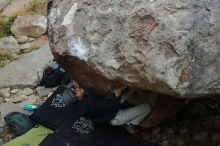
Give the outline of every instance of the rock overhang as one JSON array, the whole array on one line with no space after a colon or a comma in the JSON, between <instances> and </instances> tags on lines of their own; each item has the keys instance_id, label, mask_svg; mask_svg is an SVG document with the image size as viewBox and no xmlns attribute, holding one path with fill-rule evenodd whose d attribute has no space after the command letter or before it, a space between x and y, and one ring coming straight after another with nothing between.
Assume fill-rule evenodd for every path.
<instances>
[{"instance_id":1,"label":"rock overhang","mask_svg":"<svg viewBox=\"0 0 220 146\"><path fill-rule=\"evenodd\" d=\"M156 1L102 1L102 4L97 1L67 1L63 2L57 1L52 2L54 5L50 11L49 17L49 34L51 47L56 57L58 62L62 62L67 70L71 70L73 76L87 76L83 82L88 82L88 86L95 88L99 86L100 89L105 88L104 84L115 82L134 87L153 91L179 97L190 98L204 96L214 94L219 94L220 67L220 60L215 57L212 53L219 53L218 41L216 40L219 33L211 31L213 28L206 19L201 19L204 17L213 20L217 19L217 1L207 2L173 2L164 0L160 2ZM82 68L90 68L91 70L86 69L79 74L74 72L79 72L80 66L86 66ZM215 10L211 12L206 11L207 5ZM92 83L97 84L96 78L100 78L100 85L92 85ZM215 21L215 28L220 25L219 23ZM79 81L86 77L79 77ZM90 72L93 74L89 80ZM209 44L212 48L207 48ZM74 65L79 68L74 69ZM210 64L208 68L206 64ZM109 85L109 88L114 85Z\"/></svg>"}]
</instances>

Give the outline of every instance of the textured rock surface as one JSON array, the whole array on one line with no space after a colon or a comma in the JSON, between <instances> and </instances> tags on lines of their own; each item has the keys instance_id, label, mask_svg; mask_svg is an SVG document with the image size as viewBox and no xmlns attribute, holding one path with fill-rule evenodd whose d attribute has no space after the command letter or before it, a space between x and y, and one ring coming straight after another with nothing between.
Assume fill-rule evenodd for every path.
<instances>
[{"instance_id":1,"label":"textured rock surface","mask_svg":"<svg viewBox=\"0 0 220 146\"><path fill-rule=\"evenodd\" d=\"M40 80L38 76L38 71L45 67L46 64L53 58L49 47L48 44L43 46L37 50L33 51L30 53L26 54L18 59L6 65L5 67L1 68L0 69L0 73L1 77L0 82L0 88L8 87L21 86L27 86L34 87Z\"/></svg>"},{"instance_id":2,"label":"textured rock surface","mask_svg":"<svg viewBox=\"0 0 220 146\"><path fill-rule=\"evenodd\" d=\"M83 82L85 86L94 88L100 91L110 91L115 84L120 83L133 87L146 89L179 97L185 97L189 98L209 95L210 94L220 94L220 4L218 0L202 0L198 1L194 0L144 0L96 0L92 1L88 0L68 0L64 1L54 0L49 15L49 32L51 48L56 60L77 79Z\"/></svg>"},{"instance_id":3,"label":"textured rock surface","mask_svg":"<svg viewBox=\"0 0 220 146\"><path fill-rule=\"evenodd\" d=\"M8 5L10 1L8 0L0 0L0 12Z\"/></svg>"},{"instance_id":4,"label":"textured rock surface","mask_svg":"<svg viewBox=\"0 0 220 146\"><path fill-rule=\"evenodd\" d=\"M32 9L33 6L32 1L33 0L4 0L5 2L6 4L6 2L9 3L7 7L1 12L3 13L0 13L0 16L19 16L24 14L28 11ZM0 7L1 9L1 5Z\"/></svg>"},{"instance_id":5,"label":"textured rock surface","mask_svg":"<svg viewBox=\"0 0 220 146\"><path fill-rule=\"evenodd\" d=\"M19 53L20 51L18 43L16 39L12 36L8 36L8 37L1 38L0 41L0 54L12 54Z\"/></svg>"},{"instance_id":6,"label":"textured rock surface","mask_svg":"<svg viewBox=\"0 0 220 146\"><path fill-rule=\"evenodd\" d=\"M26 16L21 16L17 17L12 26L11 25L11 30L14 35L17 36L26 36L37 37L45 33L46 31L47 25L47 21L45 17L44 16L36 15L28 15Z\"/></svg>"},{"instance_id":7,"label":"textured rock surface","mask_svg":"<svg viewBox=\"0 0 220 146\"><path fill-rule=\"evenodd\" d=\"M21 52L26 50L30 50L39 48L43 45L47 43L48 43L48 39L47 36L42 36L38 38L30 42L29 42L22 44L19 45Z\"/></svg>"},{"instance_id":8,"label":"textured rock surface","mask_svg":"<svg viewBox=\"0 0 220 146\"><path fill-rule=\"evenodd\" d=\"M36 91L40 98L41 97L47 97L51 92L55 91L56 88L45 88L44 86L40 86L36 88Z\"/></svg>"},{"instance_id":9,"label":"textured rock surface","mask_svg":"<svg viewBox=\"0 0 220 146\"><path fill-rule=\"evenodd\" d=\"M19 44L22 44L27 42L28 41L28 37L26 36L16 36L16 39Z\"/></svg>"},{"instance_id":10,"label":"textured rock surface","mask_svg":"<svg viewBox=\"0 0 220 146\"><path fill-rule=\"evenodd\" d=\"M0 97L7 98L10 96L10 88L4 88L0 89Z\"/></svg>"}]
</instances>

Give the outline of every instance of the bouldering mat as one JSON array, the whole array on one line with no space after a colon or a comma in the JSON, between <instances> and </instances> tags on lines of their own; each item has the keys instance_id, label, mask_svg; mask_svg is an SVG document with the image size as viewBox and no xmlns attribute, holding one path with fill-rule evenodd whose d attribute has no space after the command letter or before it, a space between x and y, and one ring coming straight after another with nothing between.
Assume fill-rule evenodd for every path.
<instances>
[{"instance_id":1,"label":"bouldering mat","mask_svg":"<svg viewBox=\"0 0 220 146\"><path fill-rule=\"evenodd\" d=\"M55 143L59 143L60 145L58 146L65 146L69 145L80 146L137 146L139 143L139 139L138 139L132 135L131 135L124 129L125 128L108 125L95 124L89 119L85 117L81 117L73 121L69 121L67 122L59 128L57 129L55 133L51 134L46 138L44 139L40 145L41 146L45 146L54 145Z\"/></svg>"},{"instance_id":2,"label":"bouldering mat","mask_svg":"<svg viewBox=\"0 0 220 146\"><path fill-rule=\"evenodd\" d=\"M15 139L9 142L2 146L38 146L45 138L49 134L54 132L52 130L40 125L37 127L33 128L23 135L18 137Z\"/></svg>"},{"instance_id":3,"label":"bouldering mat","mask_svg":"<svg viewBox=\"0 0 220 146\"><path fill-rule=\"evenodd\" d=\"M67 121L71 121L76 116L74 113L74 107L70 105L65 105L64 101L63 103L62 95L66 88L67 87L61 86L59 86L49 98L29 117L35 122L38 123L47 127L55 130L56 129L61 125L62 125Z\"/></svg>"}]
</instances>

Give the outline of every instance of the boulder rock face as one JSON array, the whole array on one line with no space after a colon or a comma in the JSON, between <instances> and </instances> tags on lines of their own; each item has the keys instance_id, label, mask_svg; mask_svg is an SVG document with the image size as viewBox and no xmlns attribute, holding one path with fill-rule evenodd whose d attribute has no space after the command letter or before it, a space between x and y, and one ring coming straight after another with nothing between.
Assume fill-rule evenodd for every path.
<instances>
[{"instance_id":1,"label":"boulder rock face","mask_svg":"<svg viewBox=\"0 0 220 146\"><path fill-rule=\"evenodd\" d=\"M57 0L53 0L49 13L48 20L50 45L54 56L57 62L61 64L63 68L67 70L86 87L92 87L96 90L110 92L118 83L137 88L149 90L178 97L190 98L216 94L220 94L220 4L219 0L202 0L198 1L194 0L95 0L67 0L63 1Z\"/></svg>"},{"instance_id":2,"label":"boulder rock face","mask_svg":"<svg viewBox=\"0 0 220 146\"><path fill-rule=\"evenodd\" d=\"M44 16L36 15L28 15L26 16L20 16L16 18L11 28L12 33L16 36L26 36L37 37L45 33L47 28L47 20Z\"/></svg>"}]
</instances>

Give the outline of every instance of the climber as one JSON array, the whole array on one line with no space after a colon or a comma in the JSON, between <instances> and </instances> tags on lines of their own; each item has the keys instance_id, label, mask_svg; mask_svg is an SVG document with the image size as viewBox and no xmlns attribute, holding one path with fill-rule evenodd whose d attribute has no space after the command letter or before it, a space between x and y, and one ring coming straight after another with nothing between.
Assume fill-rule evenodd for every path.
<instances>
[{"instance_id":1,"label":"climber","mask_svg":"<svg viewBox=\"0 0 220 146\"><path fill-rule=\"evenodd\" d=\"M80 116L86 116L92 120L93 122L105 124L110 124L116 126L124 126L127 130L129 133L133 134L137 131L135 131L135 127L150 113L151 109L150 105L146 103L142 104L132 107L123 109L122 104L133 91L129 91L126 87L120 87L119 89L115 90L114 91L115 97L113 98L105 98L98 96L91 92L86 91L77 84L73 83L72 87L66 89L63 94L63 99L65 104L71 104L73 103L75 108L77 112ZM128 92L123 92L126 88Z\"/></svg>"}]
</instances>

